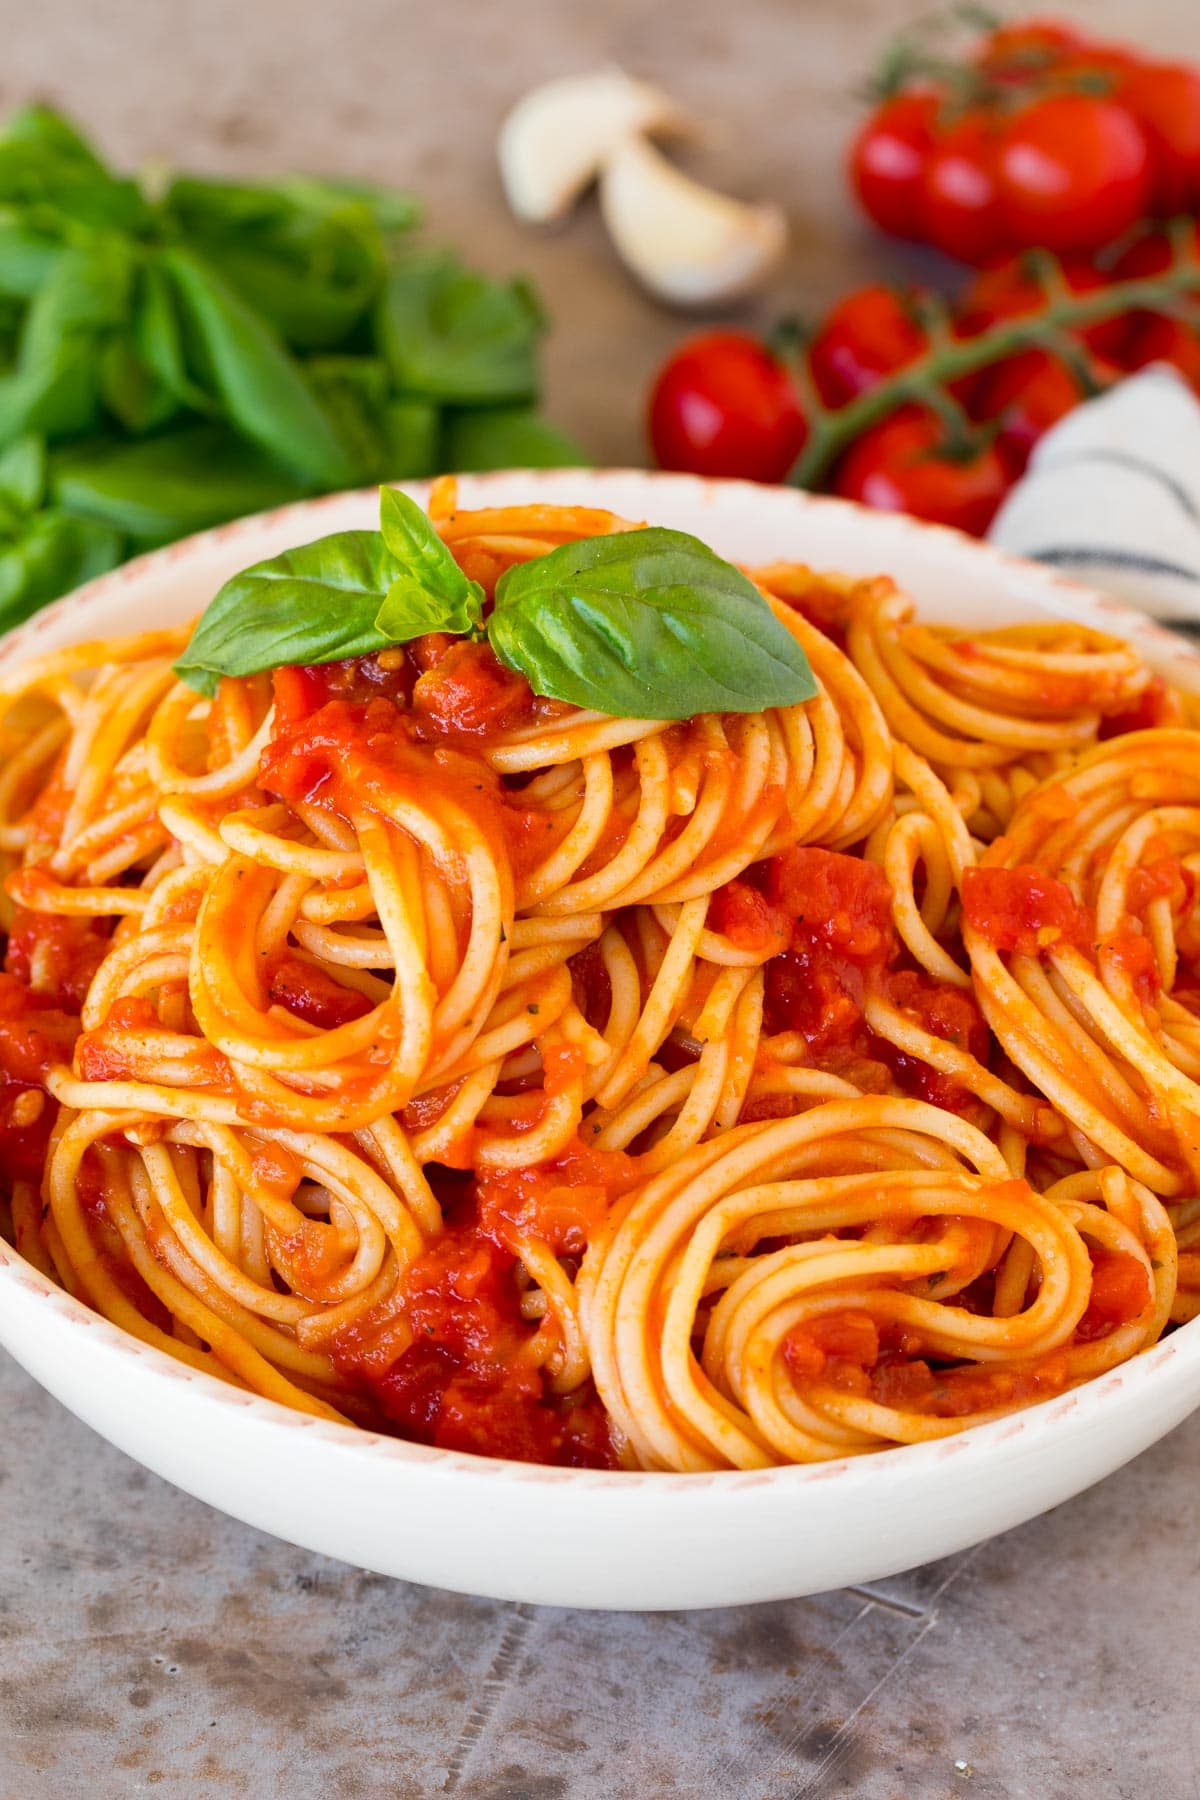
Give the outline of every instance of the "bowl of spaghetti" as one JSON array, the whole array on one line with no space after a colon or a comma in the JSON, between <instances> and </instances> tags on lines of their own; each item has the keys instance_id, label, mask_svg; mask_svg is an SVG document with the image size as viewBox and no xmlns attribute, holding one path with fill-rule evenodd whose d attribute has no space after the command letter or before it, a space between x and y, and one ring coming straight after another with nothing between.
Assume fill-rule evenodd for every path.
<instances>
[{"instance_id":1,"label":"bowl of spaghetti","mask_svg":"<svg viewBox=\"0 0 1200 1800\"><path fill-rule=\"evenodd\" d=\"M399 1577L524 1601L622 1608L690 1607L786 1597L897 1572L1025 1520L1120 1466L1200 1404L1200 858L1200 656L1142 616L955 533L785 490L629 472L502 473L408 488L424 513L379 538L377 493L335 496L236 523L140 559L46 609L0 644L5 967L0 977L0 1344L102 1435L190 1493L297 1544ZM745 610L694 635L685 613L709 578ZM318 566L326 621L304 636Z\"/></svg>"}]
</instances>

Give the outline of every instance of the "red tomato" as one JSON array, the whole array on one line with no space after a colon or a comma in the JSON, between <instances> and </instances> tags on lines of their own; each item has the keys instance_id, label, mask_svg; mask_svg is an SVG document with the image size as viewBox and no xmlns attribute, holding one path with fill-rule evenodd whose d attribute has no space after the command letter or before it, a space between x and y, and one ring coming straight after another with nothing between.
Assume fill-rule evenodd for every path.
<instances>
[{"instance_id":1,"label":"red tomato","mask_svg":"<svg viewBox=\"0 0 1200 1800\"><path fill-rule=\"evenodd\" d=\"M1011 482L998 451L990 444L963 457L945 452L945 428L934 412L908 406L865 433L848 451L835 472L834 492L880 510L908 512L917 517L946 524L980 536L986 530Z\"/></svg>"},{"instance_id":2,"label":"red tomato","mask_svg":"<svg viewBox=\"0 0 1200 1800\"><path fill-rule=\"evenodd\" d=\"M1184 210L1200 201L1200 70L1178 64L1143 64L1132 69L1119 86L1119 99L1135 115L1149 142L1153 159L1153 210L1162 217Z\"/></svg>"},{"instance_id":3,"label":"red tomato","mask_svg":"<svg viewBox=\"0 0 1200 1800\"><path fill-rule=\"evenodd\" d=\"M973 112L939 138L927 160L922 187L921 212L924 238L946 253L963 261L981 263L1003 251L1007 243L999 223L996 171L996 133L989 118Z\"/></svg>"},{"instance_id":4,"label":"red tomato","mask_svg":"<svg viewBox=\"0 0 1200 1800\"><path fill-rule=\"evenodd\" d=\"M1156 362L1166 362L1178 369L1193 388L1200 394L1200 338L1195 330L1180 320L1153 314L1142 314L1137 317L1122 356L1122 366L1129 370L1136 370Z\"/></svg>"},{"instance_id":5,"label":"red tomato","mask_svg":"<svg viewBox=\"0 0 1200 1800\"><path fill-rule=\"evenodd\" d=\"M1018 319L1041 310L1046 303L1045 291L1022 257L1017 256L977 275L960 301L957 327L966 338L1001 319ZM1130 324L1126 315L1118 315L1076 333L1085 343L1105 356L1114 356L1124 341ZM1108 285L1108 280L1093 263L1074 257L1061 262L1062 278L1073 294L1091 294Z\"/></svg>"},{"instance_id":6,"label":"red tomato","mask_svg":"<svg viewBox=\"0 0 1200 1800\"><path fill-rule=\"evenodd\" d=\"M876 108L859 132L850 152L850 172L855 191L866 212L881 228L904 238L922 236L921 195L925 166L934 141L939 100L935 94L908 91Z\"/></svg>"},{"instance_id":7,"label":"red tomato","mask_svg":"<svg viewBox=\"0 0 1200 1800\"><path fill-rule=\"evenodd\" d=\"M811 371L821 398L830 406L839 406L878 383L881 378L913 360L925 348L926 334L901 299L888 287L877 284L852 292L834 306L810 346Z\"/></svg>"},{"instance_id":8,"label":"red tomato","mask_svg":"<svg viewBox=\"0 0 1200 1800\"><path fill-rule=\"evenodd\" d=\"M802 448L808 431L792 382L784 366L753 336L733 331L716 331L690 339L668 360L659 373L650 399L649 430L654 456L661 467L715 477L732 476L767 482L782 481Z\"/></svg>"},{"instance_id":9,"label":"red tomato","mask_svg":"<svg viewBox=\"0 0 1200 1800\"><path fill-rule=\"evenodd\" d=\"M1005 360L983 374L973 395L971 410L976 419L1001 422L995 443L1002 460L1015 477L1024 470L1036 441L1059 419L1072 410L1084 397L1076 377L1060 359L1043 350L1034 349Z\"/></svg>"},{"instance_id":10,"label":"red tomato","mask_svg":"<svg viewBox=\"0 0 1200 1800\"><path fill-rule=\"evenodd\" d=\"M1034 18L996 27L984 39L978 58L979 65L991 71L1027 75L1030 71L1052 66L1066 55L1079 51L1085 43L1078 32L1066 22L1052 19Z\"/></svg>"},{"instance_id":11,"label":"red tomato","mask_svg":"<svg viewBox=\"0 0 1200 1800\"><path fill-rule=\"evenodd\" d=\"M1162 231L1149 231L1139 236L1117 260L1113 270L1113 279L1127 280L1155 275L1165 270L1172 262L1175 254L1170 238ZM1193 221L1187 233L1183 252L1194 258L1200 256L1200 227Z\"/></svg>"},{"instance_id":12,"label":"red tomato","mask_svg":"<svg viewBox=\"0 0 1200 1800\"><path fill-rule=\"evenodd\" d=\"M998 213L1009 239L1019 244L1039 244L1063 253L1091 250L1114 239L1146 215L1151 196L1152 155L1144 133L1132 114L1115 102L1082 93L1064 91L1037 100L1014 115L1001 132L996 161L996 177L1000 198Z\"/></svg>"}]
</instances>

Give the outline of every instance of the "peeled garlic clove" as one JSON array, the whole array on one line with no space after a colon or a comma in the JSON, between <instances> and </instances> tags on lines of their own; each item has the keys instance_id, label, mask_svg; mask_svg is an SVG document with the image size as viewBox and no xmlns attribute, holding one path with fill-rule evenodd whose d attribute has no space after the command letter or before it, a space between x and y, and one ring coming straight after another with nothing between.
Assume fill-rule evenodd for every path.
<instances>
[{"instance_id":1,"label":"peeled garlic clove","mask_svg":"<svg viewBox=\"0 0 1200 1800\"><path fill-rule=\"evenodd\" d=\"M773 204L745 204L706 188L678 171L643 138L629 136L612 152L601 174L600 198L604 219L622 258L649 290L664 300L681 305L697 305L733 299L753 288L777 261L786 243L787 228L783 212Z\"/></svg>"},{"instance_id":2,"label":"peeled garlic clove","mask_svg":"<svg viewBox=\"0 0 1200 1800\"><path fill-rule=\"evenodd\" d=\"M595 178L613 148L631 134L686 130L687 118L667 95L614 69L556 80L532 90L519 101L502 124L498 145L500 171L508 203L519 219L544 225L564 217L585 187Z\"/></svg>"}]
</instances>

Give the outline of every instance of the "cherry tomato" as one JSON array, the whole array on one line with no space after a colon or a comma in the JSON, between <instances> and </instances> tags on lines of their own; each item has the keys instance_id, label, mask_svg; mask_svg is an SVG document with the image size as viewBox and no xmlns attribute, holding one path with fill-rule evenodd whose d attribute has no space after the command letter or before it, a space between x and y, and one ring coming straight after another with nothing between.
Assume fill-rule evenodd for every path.
<instances>
[{"instance_id":1,"label":"cherry tomato","mask_svg":"<svg viewBox=\"0 0 1200 1800\"><path fill-rule=\"evenodd\" d=\"M880 379L914 359L926 345L926 334L902 299L890 288L877 283L852 292L834 306L810 346L810 365L818 391L827 405L838 406L877 384Z\"/></svg>"},{"instance_id":2,"label":"cherry tomato","mask_svg":"<svg viewBox=\"0 0 1200 1800\"><path fill-rule=\"evenodd\" d=\"M1000 421L994 445L1009 472L1014 477L1023 472L1036 442L1052 426L1086 397L1076 376L1058 357L1037 348L1007 359L983 374L972 398L972 415L982 421Z\"/></svg>"},{"instance_id":3,"label":"cherry tomato","mask_svg":"<svg viewBox=\"0 0 1200 1800\"><path fill-rule=\"evenodd\" d=\"M1002 129L995 164L1000 199L999 216L1010 239L1018 244L1040 244L1060 252L1088 251L1116 238L1145 215L1151 196L1152 155L1144 133L1132 114L1115 102L1079 92L1062 92L1039 99L1016 113Z\"/></svg>"},{"instance_id":4,"label":"cherry tomato","mask_svg":"<svg viewBox=\"0 0 1200 1800\"><path fill-rule=\"evenodd\" d=\"M754 337L737 331L715 331L690 339L663 365L651 394L649 417L650 440L660 467L716 477L731 476L767 482L782 481L803 446L808 430L791 380L784 366Z\"/></svg>"},{"instance_id":5,"label":"cherry tomato","mask_svg":"<svg viewBox=\"0 0 1200 1800\"><path fill-rule=\"evenodd\" d=\"M1051 67L1065 56L1081 50L1084 41L1078 32L1066 22L1054 19L1033 18L995 27L984 39L977 59L980 65L994 73L1011 73L1016 77L1027 77L1030 71Z\"/></svg>"},{"instance_id":6,"label":"cherry tomato","mask_svg":"<svg viewBox=\"0 0 1200 1800\"><path fill-rule=\"evenodd\" d=\"M1153 210L1164 217L1200 203L1200 71L1184 65L1147 63L1133 69L1118 88L1121 101L1136 117L1148 139L1153 160Z\"/></svg>"},{"instance_id":7,"label":"cherry tomato","mask_svg":"<svg viewBox=\"0 0 1200 1800\"><path fill-rule=\"evenodd\" d=\"M1046 292L1026 258L1019 256L982 271L970 284L959 305L957 329L961 335L971 336L999 321L1039 312L1046 305ZM1091 348L1106 356L1116 356L1127 332L1128 319L1122 314L1075 332ZM1108 284L1108 279L1092 263L1076 258L1061 261L1061 277L1072 294L1092 293Z\"/></svg>"},{"instance_id":8,"label":"cherry tomato","mask_svg":"<svg viewBox=\"0 0 1200 1800\"><path fill-rule=\"evenodd\" d=\"M930 154L923 175L921 210L924 238L946 253L967 262L984 262L1006 248L998 223L998 192L996 176L996 133L988 116L972 112L940 137Z\"/></svg>"},{"instance_id":9,"label":"cherry tomato","mask_svg":"<svg viewBox=\"0 0 1200 1800\"><path fill-rule=\"evenodd\" d=\"M972 450L964 456L947 452L944 423L928 409L908 406L865 433L847 452L834 474L834 492L880 510L905 512L982 536L1010 485L1010 476L993 444Z\"/></svg>"},{"instance_id":10,"label":"cherry tomato","mask_svg":"<svg viewBox=\"0 0 1200 1800\"><path fill-rule=\"evenodd\" d=\"M925 166L934 141L939 103L934 93L906 92L878 107L858 133L850 153L850 172L855 191L867 214L883 229L901 237L919 237L922 233L921 192Z\"/></svg>"},{"instance_id":11,"label":"cherry tomato","mask_svg":"<svg viewBox=\"0 0 1200 1800\"><path fill-rule=\"evenodd\" d=\"M1128 370L1136 370L1156 362L1166 362L1179 370L1194 389L1200 393L1200 338L1195 330L1180 320L1161 315L1144 314L1136 316L1122 356L1122 366Z\"/></svg>"},{"instance_id":12,"label":"cherry tomato","mask_svg":"<svg viewBox=\"0 0 1200 1800\"><path fill-rule=\"evenodd\" d=\"M1137 238L1117 259L1113 271L1114 279L1125 280L1156 275L1165 270L1171 263L1175 254L1170 237L1163 231L1148 231ZM1200 256L1200 223L1192 221L1184 234L1185 242L1181 247L1184 253L1194 258Z\"/></svg>"}]
</instances>

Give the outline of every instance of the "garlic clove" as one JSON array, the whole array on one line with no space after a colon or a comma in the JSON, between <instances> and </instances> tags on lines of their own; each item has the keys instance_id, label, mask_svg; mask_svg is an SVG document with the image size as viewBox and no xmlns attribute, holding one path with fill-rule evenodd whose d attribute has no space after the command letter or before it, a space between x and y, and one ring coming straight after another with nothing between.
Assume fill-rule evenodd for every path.
<instances>
[{"instance_id":1,"label":"garlic clove","mask_svg":"<svg viewBox=\"0 0 1200 1800\"><path fill-rule=\"evenodd\" d=\"M664 92L614 69L552 81L527 93L504 119L497 144L500 173L509 204L518 218L533 223L547 224L563 218L584 189L596 178L611 150L628 136L650 132L678 132L688 129L688 118Z\"/></svg>"},{"instance_id":2,"label":"garlic clove","mask_svg":"<svg viewBox=\"0 0 1200 1800\"><path fill-rule=\"evenodd\" d=\"M731 300L754 288L781 256L788 232L783 212L772 204L746 204L706 188L680 172L643 138L631 135L612 151L601 174L600 199L605 221L622 259L651 292L670 303L687 306Z\"/></svg>"}]
</instances>

